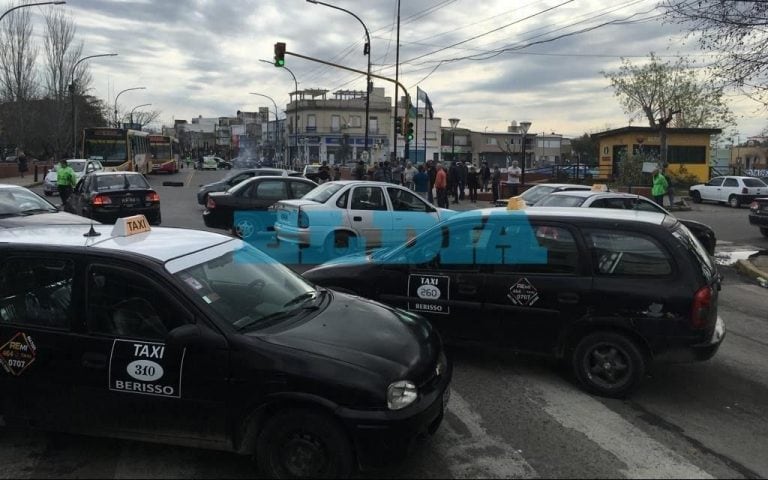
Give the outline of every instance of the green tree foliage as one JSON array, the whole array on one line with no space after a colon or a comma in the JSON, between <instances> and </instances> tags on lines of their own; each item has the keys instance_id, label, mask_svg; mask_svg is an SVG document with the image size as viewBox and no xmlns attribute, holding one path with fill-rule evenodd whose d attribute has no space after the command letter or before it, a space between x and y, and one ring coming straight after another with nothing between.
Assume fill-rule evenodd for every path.
<instances>
[{"instance_id":1,"label":"green tree foliage","mask_svg":"<svg viewBox=\"0 0 768 480\"><path fill-rule=\"evenodd\" d=\"M687 0L664 0L661 5L668 21L685 25L703 48L716 52L713 71L723 85L731 85L740 88L752 98L768 108L768 3L764 0L698 0L694 2Z\"/></svg>"},{"instance_id":2,"label":"green tree foliage","mask_svg":"<svg viewBox=\"0 0 768 480\"><path fill-rule=\"evenodd\" d=\"M725 101L722 86L717 86L711 78L706 78L703 70L695 69L688 60L681 58L674 63L662 61L651 52L648 62L638 65L624 59L621 67L616 72L601 72L610 81L615 93L626 113L634 119L645 118L651 128L659 128L659 119L672 117L672 121L669 126L678 128L711 127L721 128L735 123L733 115Z\"/></svg>"},{"instance_id":3,"label":"green tree foliage","mask_svg":"<svg viewBox=\"0 0 768 480\"><path fill-rule=\"evenodd\" d=\"M596 165L597 163L599 144L597 140L593 138L590 134L585 133L580 137L571 139L572 158L578 155L581 163L592 165Z\"/></svg>"},{"instance_id":4,"label":"green tree foliage","mask_svg":"<svg viewBox=\"0 0 768 480\"><path fill-rule=\"evenodd\" d=\"M640 154L632 155L628 155L625 149L620 155L619 170L616 179L620 186L645 186L647 183L646 176L642 171L643 163L650 160L644 155Z\"/></svg>"}]
</instances>

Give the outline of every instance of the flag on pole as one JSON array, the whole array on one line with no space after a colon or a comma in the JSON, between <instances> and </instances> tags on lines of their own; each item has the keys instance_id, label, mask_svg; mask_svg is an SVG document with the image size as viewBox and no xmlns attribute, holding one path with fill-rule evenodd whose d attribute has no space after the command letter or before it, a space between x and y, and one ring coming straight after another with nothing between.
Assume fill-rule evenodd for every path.
<instances>
[{"instance_id":1,"label":"flag on pole","mask_svg":"<svg viewBox=\"0 0 768 480\"><path fill-rule=\"evenodd\" d=\"M427 110L430 119L434 119L434 112L432 104L426 92L422 90L417 86L417 96L418 100L423 101L426 107L426 112Z\"/></svg>"}]
</instances>

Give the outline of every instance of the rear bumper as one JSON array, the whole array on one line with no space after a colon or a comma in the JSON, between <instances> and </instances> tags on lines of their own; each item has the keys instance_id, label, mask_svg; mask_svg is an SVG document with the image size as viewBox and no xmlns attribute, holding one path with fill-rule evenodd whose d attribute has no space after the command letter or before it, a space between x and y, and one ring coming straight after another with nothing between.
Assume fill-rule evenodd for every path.
<instances>
[{"instance_id":1,"label":"rear bumper","mask_svg":"<svg viewBox=\"0 0 768 480\"><path fill-rule=\"evenodd\" d=\"M666 350L654 358L658 361L665 363L684 363L710 360L716 354L726 335L726 329L725 322L718 316L714 329L709 339L705 342L687 346L674 347Z\"/></svg>"},{"instance_id":2,"label":"rear bumper","mask_svg":"<svg viewBox=\"0 0 768 480\"><path fill-rule=\"evenodd\" d=\"M135 215L144 215L150 223L154 223L160 220L160 205L150 207L139 207L127 209L116 209L96 208L91 213L91 218L102 223L115 223L117 219Z\"/></svg>"},{"instance_id":3,"label":"rear bumper","mask_svg":"<svg viewBox=\"0 0 768 480\"><path fill-rule=\"evenodd\" d=\"M295 229L282 227L276 224L274 228L278 239L282 242L298 245L303 248L310 246L310 232L305 230Z\"/></svg>"},{"instance_id":4,"label":"rear bumper","mask_svg":"<svg viewBox=\"0 0 768 480\"><path fill-rule=\"evenodd\" d=\"M762 227L768 227L768 214L759 214L749 213L749 220L750 224Z\"/></svg>"}]
</instances>

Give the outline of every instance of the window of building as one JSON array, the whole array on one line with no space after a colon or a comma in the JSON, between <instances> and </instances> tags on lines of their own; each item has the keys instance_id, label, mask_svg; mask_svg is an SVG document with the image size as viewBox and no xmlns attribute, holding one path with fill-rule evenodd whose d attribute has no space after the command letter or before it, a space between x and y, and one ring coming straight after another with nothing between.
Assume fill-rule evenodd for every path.
<instances>
[{"instance_id":1,"label":"window of building","mask_svg":"<svg viewBox=\"0 0 768 480\"><path fill-rule=\"evenodd\" d=\"M331 118L331 131L334 132L339 132L341 129L341 117L338 115L332 115Z\"/></svg>"},{"instance_id":2,"label":"window of building","mask_svg":"<svg viewBox=\"0 0 768 480\"><path fill-rule=\"evenodd\" d=\"M377 132L378 130L378 117L372 116L369 121L369 130L372 132Z\"/></svg>"},{"instance_id":3,"label":"window of building","mask_svg":"<svg viewBox=\"0 0 768 480\"><path fill-rule=\"evenodd\" d=\"M362 121L360 116L351 116L350 118L351 126L354 128L358 128L362 126Z\"/></svg>"},{"instance_id":4,"label":"window of building","mask_svg":"<svg viewBox=\"0 0 768 480\"><path fill-rule=\"evenodd\" d=\"M673 164L702 164L706 163L706 146L668 146L668 155L667 162Z\"/></svg>"},{"instance_id":5,"label":"window of building","mask_svg":"<svg viewBox=\"0 0 768 480\"><path fill-rule=\"evenodd\" d=\"M316 115L314 114L308 114L307 117L307 131L311 132L312 131L316 131L317 127L316 122Z\"/></svg>"},{"instance_id":6,"label":"window of building","mask_svg":"<svg viewBox=\"0 0 768 480\"><path fill-rule=\"evenodd\" d=\"M496 138L494 137L486 137L486 145L497 145L498 143Z\"/></svg>"}]
</instances>

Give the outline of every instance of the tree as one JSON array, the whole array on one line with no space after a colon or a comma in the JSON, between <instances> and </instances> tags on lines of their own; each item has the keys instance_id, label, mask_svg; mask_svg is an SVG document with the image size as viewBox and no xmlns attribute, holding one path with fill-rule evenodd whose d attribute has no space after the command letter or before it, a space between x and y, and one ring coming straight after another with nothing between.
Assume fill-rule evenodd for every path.
<instances>
[{"instance_id":1,"label":"tree","mask_svg":"<svg viewBox=\"0 0 768 480\"><path fill-rule=\"evenodd\" d=\"M571 139L571 147L573 155L577 155L581 163L593 165L597 164L597 160L599 144L590 134L585 133L580 137Z\"/></svg>"},{"instance_id":2,"label":"tree","mask_svg":"<svg viewBox=\"0 0 768 480\"><path fill-rule=\"evenodd\" d=\"M717 53L713 70L724 85L731 85L740 88L750 97L768 107L768 3L764 0L700 0L693 2L686 0L664 0L661 5L668 21L687 25L691 35L696 35L699 43L703 48Z\"/></svg>"},{"instance_id":3,"label":"tree","mask_svg":"<svg viewBox=\"0 0 768 480\"><path fill-rule=\"evenodd\" d=\"M685 59L681 58L674 63L660 61L652 52L648 63L636 65L625 59L617 72L602 72L610 81L614 91L625 111L632 118L645 118L651 128L659 128L659 119L671 118L671 126L680 128L717 127L734 124L733 114L725 102L723 88L717 85L710 79L706 78Z\"/></svg>"}]
</instances>

